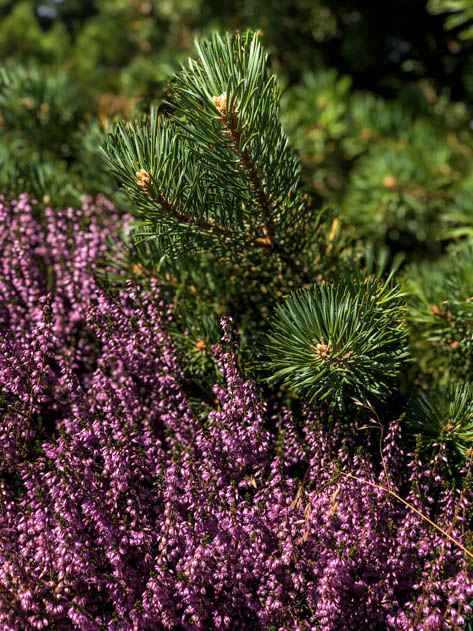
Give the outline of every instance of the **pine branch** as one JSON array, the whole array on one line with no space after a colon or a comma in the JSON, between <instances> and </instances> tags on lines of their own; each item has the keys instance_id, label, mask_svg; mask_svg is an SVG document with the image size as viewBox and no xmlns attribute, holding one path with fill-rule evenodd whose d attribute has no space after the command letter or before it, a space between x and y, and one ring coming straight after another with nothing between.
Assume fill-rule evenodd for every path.
<instances>
[{"instance_id":1,"label":"pine branch","mask_svg":"<svg viewBox=\"0 0 473 631\"><path fill-rule=\"evenodd\" d=\"M228 118L227 115L227 97L224 92L218 97L214 97L214 102L221 115L221 120L227 134L232 138L232 149L238 158L238 164L240 168L248 173L250 184L250 191L253 193L256 204L261 212L268 242L272 247L274 244L275 232L273 214L275 204L267 194L267 188L248 148L248 139L243 136L243 129L238 123L238 116L235 109Z\"/></svg>"},{"instance_id":2,"label":"pine branch","mask_svg":"<svg viewBox=\"0 0 473 631\"><path fill-rule=\"evenodd\" d=\"M471 452L473 445L473 388L468 384L450 384L448 388L440 388L426 392L420 391L410 400L407 411L407 419L411 433L415 435L422 434L422 449L430 455L439 444L445 445L445 453L448 457L448 464L459 470L464 466L467 454Z\"/></svg>"},{"instance_id":3,"label":"pine branch","mask_svg":"<svg viewBox=\"0 0 473 631\"><path fill-rule=\"evenodd\" d=\"M171 119L160 118L153 109L149 121L126 125L120 124L109 137L104 150L109 166L130 194L147 226L146 237L157 239L163 253L174 254L188 250L211 251L219 256L246 257L255 249L267 250L283 260L300 277L303 273L294 256L298 246L303 247L304 240L293 238L306 232L312 214L298 191L298 160L291 152L278 120L279 96L274 77L267 77L266 57L255 35L248 33L242 36L221 38L217 36L196 44L200 59L189 61L189 69L183 69L172 82Z\"/></svg>"},{"instance_id":4,"label":"pine branch","mask_svg":"<svg viewBox=\"0 0 473 631\"><path fill-rule=\"evenodd\" d=\"M152 177L143 169L136 174L140 181L138 185L146 190L151 199L157 203L165 217L175 219L178 223L188 227L194 226L201 232L219 236L232 242L242 237L234 231L219 225L214 222L196 219L196 217L184 212L178 207L174 205L170 199L166 199L157 185L153 187L149 186ZM248 233L243 237L256 247L271 248L271 243L265 239L252 239Z\"/></svg>"}]
</instances>

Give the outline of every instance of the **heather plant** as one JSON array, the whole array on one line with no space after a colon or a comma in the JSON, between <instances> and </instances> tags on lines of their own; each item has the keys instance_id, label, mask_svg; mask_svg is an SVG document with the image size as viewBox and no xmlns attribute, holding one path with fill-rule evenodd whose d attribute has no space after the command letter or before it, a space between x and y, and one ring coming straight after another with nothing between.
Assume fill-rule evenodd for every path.
<instances>
[{"instance_id":1,"label":"heather plant","mask_svg":"<svg viewBox=\"0 0 473 631\"><path fill-rule=\"evenodd\" d=\"M39 431L50 431L58 406L69 398L68 390L52 377L58 374L60 360L78 371L85 388L96 359L93 336L84 328L85 315L94 300L97 286L92 273L110 247L109 241L116 233L119 214L105 198L94 200L87 198L78 210L56 211L24 196L12 202L0 200L1 229L0 234L1 271L0 278L0 328L2 355L0 362L2 373L1 398L3 409L1 432L2 449L0 458L3 466L13 466L24 449L30 449ZM52 378L53 383L47 396L44 391L44 381ZM34 371L34 385L30 380Z\"/></svg>"},{"instance_id":2,"label":"heather plant","mask_svg":"<svg viewBox=\"0 0 473 631\"><path fill-rule=\"evenodd\" d=\"M337 422L330 428L314 409L304 408L299 424L288 410L265 402L257 385L238 369L235 336L230 322L224 318L222 341L212 349L221 375L214 387L214 401L196 414L186 392L179 356L166 330L171 313L156 288L138 293L130 287L111 299L98 290L85 316L85 329L97 339L96 364L85 386L73 358L60 358L49 341L57 337L47 298L39 301L35 315L41 334L34 365L16 361L31 350L31 340L22 330L15 334L15 346L3 350L2 382L23 384L3 401L5 415L22 413L37 421L37 412L54 392L68 392L68 398L56 403L56 430L40 437L40 446L34 458L17 457L14 471L3 475L1 525L0 615L4 629L208 629L302 629L306 628L337 629L438 629L461 628L473 593L464 545L471 500L468 490L442 490L438 457L429 471L412 455L404 457L399 441L400 425L394 421L384 443L382 469L375 468L365 453L353 451L353 437ZM57 363L58 371L41 371L40 383L36 368ZM393 496L405 493L410 510ZM427 519L434 519L441 531L431 526Z\"/></svg>"}]
</instances>

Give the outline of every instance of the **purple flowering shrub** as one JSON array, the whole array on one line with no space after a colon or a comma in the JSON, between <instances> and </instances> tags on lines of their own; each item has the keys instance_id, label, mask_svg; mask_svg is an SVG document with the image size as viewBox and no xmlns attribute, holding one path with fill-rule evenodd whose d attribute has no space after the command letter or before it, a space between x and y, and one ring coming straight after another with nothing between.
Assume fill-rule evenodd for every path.
<instances>
[{"instance_id":1,"label":"purple flowering shrub","mask_svg":"<svg viewBox=\"0 0 473 631\"><path fill-rule=\"evenodd\" d=\"M433 630L462 628L473 594L472 571L461 548L384 490L396 492L464 546L472 497L465 491L443 489L436 460L428 470L414 457L401 453L399 423L392 422L383 445L383 465L379 470L367 455L355 450L346 429L336 424L329 428L315 409L306 408L298 419L288 411L265 402L255 382L238 369L236 340L228 320L222 320L223 338L213 351L222 378L214 387L214 402L195 409L186 390L181 360L166 327L172 314L157 285L141 291L129 285L112 296L105 295L93 281L93 267L101 253L103 237L113 235L113 209L100 202L111 218L98 226L91 203L81 210L49 215L31 231L32 207L25 197L16 204L3 204L2 262L3 268L0 331L1 454L2 474L0 525L0 627L6 631L61 630L259 629L264 630ZM54 268L54 284L49 285L44 270ZM77 217L89 218L81 228ZM28 451L30 442L36 441L37 449Z\"/></svg>"},{"instance_id":2,"label":"purple flowering shrub","mask_svg":"<svg viewBox=\"0 0 473 631\"><path fill-rule=\"evenodd\" d=\"M81 208L57 211L47 207L40 213L37 203L24 195L17 200L8 203L0 199L0 369L2 373L2 392L9 400L13 395L15 399L4 412L0 429L0 463L4 465L15 462L20 443L25 447L38 429L43 429L47 418L52 418L67 404L70 397L59 375L59 362L65 362L86 380L90 378L96 358L91 331L84 326L86 314L96 294L97 286L92 273L107 250L107 241L114 236L119 217L114 207L104 198L85 200ZM45 322L45 301L47 301L48 317Z\"/></svg>"}]
</instances>

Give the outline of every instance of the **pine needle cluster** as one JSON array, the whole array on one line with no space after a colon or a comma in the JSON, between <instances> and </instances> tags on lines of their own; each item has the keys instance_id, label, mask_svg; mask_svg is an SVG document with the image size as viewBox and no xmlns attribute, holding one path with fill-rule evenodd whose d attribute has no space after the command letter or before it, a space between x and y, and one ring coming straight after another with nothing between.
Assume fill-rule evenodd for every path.
<instances>
[{"instance_id":1,"label":"pine needle cluster","mask_svg":"<svg viewBox=\"0 0 473 631\"><path fill-rule=\"evenodd\" d=\"M413 393L405 378L414 378L422 400L422 376L430 371L424 360L436 352L436 345L453 345L461 325L465 334L459 344L468 353L468 296L454 292L445 269L452 263L439 263L437 282L412 266L401 289L392 274L383 274L382 249L365 247L350 238L345 225L355 217L367 237L368 225L377 245L392 242L391 228L406 233L400 240L405 246L408 233L435 249L436 222L451 202L453 177L445 164L457 157L447 145L436 151L441 141L422 120L414 120L405 106L388 109L381 98L358 94L351 96L349 107L341 105L351 86L329 73L321 83L307 83L300 97L320 86L340 104L338 111L328 109L323 92L317 102L322 122L310 141L318 140L322 154L336 136L339 150L356 161L345 199L346 218L327 213L317 213L301 182L299 162L280 124L280 92L256 33L215 36L197 43L197 55L169 82L167 109L152 108L149 115L133 122L116 124L102 149L110 169L132 201L135 219L130 236L130 266L162 279L180 307L174 327L176 338L188 360L189 377L203 384L212 370L208 352L216 338L216 313L235 317L243 342L241 351L275 392L281 383L287 391L312 402L323 401L334 412L345 414L349 410L372 415L373 408L402 411ZM422 408L411 403L407 420L414 434L426 423ZM444 424L431 422L432 436L424 441L427 452L444 436ZM453 295L458 302L442 321L440 304ZM465 392L453 389L452 397L462 410ZM434 193L429 187L434 175L442 173ZM443 293L433 299L420 296L424 290ZM430 324L414 343L412 339L428 319ZM354 122L357 134L349 135L349 121ZM391 216L378 214L383 202ZM423 145L432 149L421 161ZM463 264L457 273L469 276ZM458 443L468 443L468 431ZM455 451L464 458L466 447ZM430 306L439 303L437 315Z\"/></svg>"},{"instance_id":2,"label":"pine needle cluster","mask_svg":"<svg viewBox=\"0 0 473 631\"><path fill-rule=\"evenodd\" d=\"M338 405L342 410L350 399L357 399L367 406L372 398L387 399L396 389L396 381L400 370L408 359L407 332L401 288L370 278L361 283L341 281L335 285L318 285L312 292L306 291L293 294L277 309L277 317L268 340L268 352L272 362L274 378L308 396L309 400L328 398L331 405Z\"/></svg>"}]
</instances>

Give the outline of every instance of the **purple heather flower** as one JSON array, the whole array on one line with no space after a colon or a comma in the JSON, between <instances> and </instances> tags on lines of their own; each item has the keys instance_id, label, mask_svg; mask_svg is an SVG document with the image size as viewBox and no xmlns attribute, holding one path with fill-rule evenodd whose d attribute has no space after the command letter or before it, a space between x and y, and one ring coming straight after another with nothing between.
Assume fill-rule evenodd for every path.
<instances>
[{"instance_id":1,"label":"purple heather flower","mask_svg":"<svg viewBox=\"0 0 473 631\"><path fill-rule=\"evenodd\" d=\"M464 552L419 516L374 484L401 493L408 488L407 500L465 546L465 517L472 507L471 494L443 489L434 464L428 467L402 452L400 424L391 422L384 443L382 471L367 457L353 452L353 439L340 424L328 429L315 408L305 407L298 417L265 401L254 380L237 367L237 338L230 320L222 321L222 341L214 350L222 380L214 386L215 404L206 414L196 413L186 389L181 360L167 329L172 311L164 301L157 281L145 290L127 284L110 297L99 289L93 273L117 222L116 212L106 200L86 201L82 209L57 212L47 209L41 222L35 205L25 196L16 202L0 202L0 383L2 484L0 492L0 628L10 631L56 628L61 631L232 630L415 630L463 628L473 597L472 573ZM340 468L355 477L340 475Z\"/></svg>"}]
</instances>

